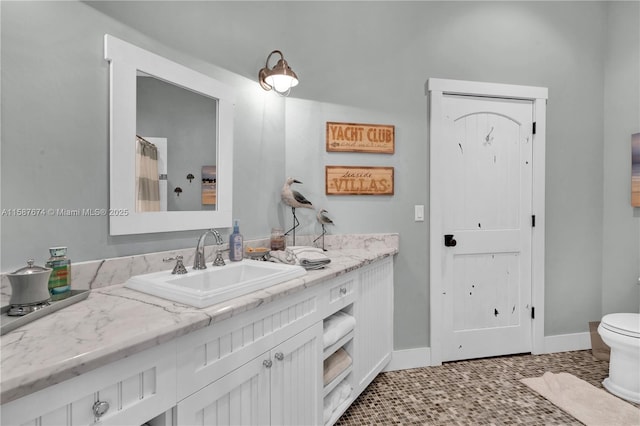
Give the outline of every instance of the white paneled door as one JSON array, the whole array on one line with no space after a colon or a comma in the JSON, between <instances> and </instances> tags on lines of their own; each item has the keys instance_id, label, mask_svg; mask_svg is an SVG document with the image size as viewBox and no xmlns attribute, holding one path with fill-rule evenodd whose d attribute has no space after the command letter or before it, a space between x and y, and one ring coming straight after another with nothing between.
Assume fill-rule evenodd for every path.
<instances>
[{"instance_id":1,"label":"white paneled door","mask_svg":"<svg viewBox=\"0 0 640 426\"><path fill-rule=\"evenodd\" d=\"M441 361L447 361L528 352L532 352L532 199L534 102L530 100L457 95L444 93L440 99L441 113L439 127L440 137L432 141L432 155L437 155L437 161L432 160L432 176L439 176L432 183L432 198L439 220L437 232L440 240L438 266L440 278L431 284L438 286L441 296Z\"/></svg>"}]
</instances>

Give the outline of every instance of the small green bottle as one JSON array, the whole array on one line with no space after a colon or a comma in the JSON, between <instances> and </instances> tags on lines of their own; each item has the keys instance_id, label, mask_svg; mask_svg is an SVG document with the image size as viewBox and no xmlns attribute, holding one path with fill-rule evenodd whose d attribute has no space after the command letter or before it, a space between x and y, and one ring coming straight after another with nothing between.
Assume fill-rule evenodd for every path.
<instances>
[{"instance_id":1,"label":"small green bottle","mask_svg":"<svg viewBox=\"0 0 640 426\"><path fill-rule=\"evenodd\" d=\"M52 268L52 271L48 282L48 286L52 301L65 299L71 295L71 261L66 257L67 247L54 247L49 249L50 257L45 266Z\"/></svg>"}]
</instances>

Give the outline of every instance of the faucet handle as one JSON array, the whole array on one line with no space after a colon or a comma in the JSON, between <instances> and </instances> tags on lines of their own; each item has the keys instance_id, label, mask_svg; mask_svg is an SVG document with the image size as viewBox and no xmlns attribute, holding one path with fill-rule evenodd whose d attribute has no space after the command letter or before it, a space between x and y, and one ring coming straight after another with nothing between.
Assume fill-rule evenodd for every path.
<instances>
[{"instance_id":1,"label":"faucet handle","mask_svg":"<svg viewBox=\"0 0 640 426\"><path fill-rule=\"evenodd\" d=\"M212 265L215 266L224 266L225 264L225 262L223 258L222 257L222 252L227 251L229 250L227 249L219 250L221 249L217 250L216 251L216 256L214 260Z\"/></svg>"},{"instance_id":2,"label":"faucet handle","mask_svg":"<svg viewBox=\"0 0 640 426\"><path fill-rule=\"evenodd\" d=\"M175 257L167 258L163 258L164 263L165 262L169 262L175 260L176 264L172 272L170 273L175 274L184 274L188 273L183 263L183 257L182 255L178 255Z\"/></svg>"}]
</instances>

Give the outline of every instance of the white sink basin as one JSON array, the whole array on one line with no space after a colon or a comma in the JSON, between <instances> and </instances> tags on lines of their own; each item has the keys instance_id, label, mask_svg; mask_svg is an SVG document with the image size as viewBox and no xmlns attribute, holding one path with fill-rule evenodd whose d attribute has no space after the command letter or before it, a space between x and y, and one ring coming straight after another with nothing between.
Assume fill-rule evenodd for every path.
<instances>
[{"instance_id":1,"label":"white sink basin","mask_svg":"<svg viewBox=\"0 0 640 426\"><path fill-rule=\"evenodd\" d=\"M166 299L190 305L199 308L203 308L302 276L306 274L306 270L300 266L244 259L238 262L229 262L224 266L209 266L203 270L194 270L188 267L188 273L181 275L172 275L170 271L165 271L135 276L131 277L124 285L129 288Z\"/></svg>"}]
</instances>

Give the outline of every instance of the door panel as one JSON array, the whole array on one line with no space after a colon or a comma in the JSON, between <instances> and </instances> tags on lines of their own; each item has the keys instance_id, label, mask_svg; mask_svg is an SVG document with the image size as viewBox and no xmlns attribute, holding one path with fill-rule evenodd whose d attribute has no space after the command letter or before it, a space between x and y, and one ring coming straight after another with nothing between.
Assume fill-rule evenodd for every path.
<instances>
[{"instance_id":1,"label":"door panel","mask_svg":"<svg viewBox=\"0 0 640 426\"><path fill-rule=\"evenodd\" d=\"M248 425L269 424L269 370L263 365L264 361L269 359L269 354L265 353L185 399L178 404L177 411L177 424L182 425L196 425L207 426L236 424Z\"/></svg>"},{"instance_id":2,"label":"door panel","mask_svg":"<svg viewBox=\"0 0 640 426\"><path fill-rule=\"evenodd\" d=\"M278 425L294 425L298 426L319 424L321 417L321 406L322 370L321 349L320 344L322 333L322 323L319 322L286 341L271 351L274 366L271 370L271 424Z\"/></svg>"},{"instance_id":3,"label":"door panel","mask_svg":"<svg viewBox=\"0 0 640 426\"><path fill-rule=\"evenodd\" d=\"M513 229L519 226L519 217L518 200L520 185L520 174L517 166L520 155L519 133L520 125L507 117L490 112L481 111L455 118L448 123L455 135L450 141L447 151L447 166L451 177L448 181L451 198L447 206L452 214L451 224L458 229Z\"/></svg>"},{"instance_id":4,"label":"door panel","mask_svg":"<svg viewBox=\"0 0 640 426\"><path fill-rule=\"evenodd\" d=\"M455 360L531 351L531 325L529 312L531 297L531 228L530 224L532 189L532 129L533 105L531 101L466 96L446 95L442 98L443 118L443 136L440 148L442 166L440 180L441 184L442 228L444 234L453 234L457 244L442 248L443 340L443 360Z\"/></svg>"},{"instance_id":5,"label":"door panel","mask_svg":"<svg viewBox=\"0 0 640 426\"><path fill-rule=\"evenodd\" d=\"M477 254L456 256L454 260L453 277L453 297L455 301L453 316L453 332L519 325L520 320L518 303L520 296L516 272L520 269L518 253L500 253L498 254Z\"/></svg>"}]
</instances>

